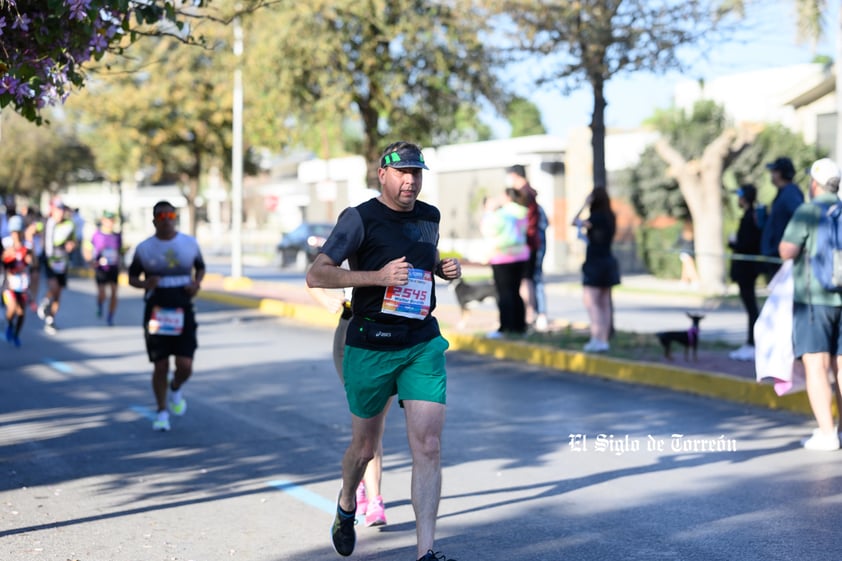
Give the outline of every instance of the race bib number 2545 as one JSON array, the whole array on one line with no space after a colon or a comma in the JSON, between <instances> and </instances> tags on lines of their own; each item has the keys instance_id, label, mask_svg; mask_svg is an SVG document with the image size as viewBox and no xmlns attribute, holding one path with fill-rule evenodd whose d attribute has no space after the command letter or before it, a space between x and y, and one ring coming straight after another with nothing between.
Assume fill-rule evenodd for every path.
<instances>
[{"instance_id":1,"label":"race bib number 2545","mask_svg":"<svg viewBox=\"0 0 842 561\"><path fill-rule=\"evenodd\" d=\"M432 287L432 272L419 269L410 269L408 284L401 286L393 286L386 289L381 309L383 313L417 319L422 319L428 316L430 312Z\"/></svg>"}]
</instances>

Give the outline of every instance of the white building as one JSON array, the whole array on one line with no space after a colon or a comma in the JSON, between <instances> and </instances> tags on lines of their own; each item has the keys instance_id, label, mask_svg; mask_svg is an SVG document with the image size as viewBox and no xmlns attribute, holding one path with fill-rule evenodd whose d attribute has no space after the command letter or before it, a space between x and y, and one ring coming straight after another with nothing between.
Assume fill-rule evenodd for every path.
<instances>
[{"instance_id":1,"label":"white building","mask_svg":"<svg viewBox=\"0 0 842 561\"><path fill-rule=\"evenodd\" d=\"M442 214L440 250L457 252L470 261L483 261L486 252L479 228L484 198L502 193L506 186L506 167L517 163L525 166L528 180L538 193L537 201L544 207L550 223L547 233L547 250L544 267L548 272L569 272L578 270L584 254L584 247L569 224L592 188L592 157L589 128L576 130L567 140L554 136L542 135L451 145L424 149L425 160L430 168L425 174L421 199L437 206ZM298 178L302 186L288 198L290 206L306 206L307 218L314 221L333 221L345 207L371 197L373 193L365 188L365 163L362 156L329 160L313 160L300 164ZM610 134L606 140L606 163L610 174L633 165L645 147L657 137L650 131L621 131Z\"/></svg>"}]
</instances>

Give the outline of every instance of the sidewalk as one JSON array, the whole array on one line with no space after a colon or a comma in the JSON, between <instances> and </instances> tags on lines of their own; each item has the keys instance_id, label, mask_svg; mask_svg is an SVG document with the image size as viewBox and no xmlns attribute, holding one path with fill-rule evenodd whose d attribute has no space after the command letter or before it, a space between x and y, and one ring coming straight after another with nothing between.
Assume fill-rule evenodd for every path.
<instances>
[{"instance_id":1,"label":"sidewalk","mask_svg":"<svg viewBox=\"0 0 842 561\"><path fill-rule=\"evenodd\" d=\"M489 340L482 335L497 328L497 311L494 303L483 304L472 310L463 328L459 326L461 315L459 307L442 292L448 289L445 282L436 286L439 302L434 312L452 349L529 363L556 370L659 387L756 406L787 410L810 416L811 411L804 392L778 397L770 385L756 383L753 363L730 360L727 355L731 348L720 344L712 344L716 339L704 339L697 362L684 362L683 351L674 349L675 360L639 361L585 353L577 349L559 349L523 341ZM622 313L635 328L635 332L649 333L670 328L669 321L685 326L684 312L689 309L705 309L722 308L720 323L740 322L727 333L738 333L746 327L742 309L729 302L713 302L694 293L676 282L656 279L650 276L624 277L623 289L616 292L615 301L618 309L635 310ZM328 312L311 298L303 282L257 281L245 277L236 279L217 274L207 274L200 297L244 307L330 329L336 326L337 316ZM559 277L548 283L548 299L566 300L572 313L581 314L581 289L577 278ZM553 329L586 329L588 323L551 314ZM618 322L618 330L626 329Z\"/></svg>"}]
</instances>

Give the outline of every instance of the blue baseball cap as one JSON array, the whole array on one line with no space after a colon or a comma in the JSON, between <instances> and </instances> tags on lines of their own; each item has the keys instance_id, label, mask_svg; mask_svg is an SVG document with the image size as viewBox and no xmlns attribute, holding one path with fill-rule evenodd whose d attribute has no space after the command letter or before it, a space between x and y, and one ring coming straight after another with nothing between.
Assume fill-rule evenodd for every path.
<instances>
[{"instance_id":1,"label":"blue baseball cap","mask_svg":"<svg viewBox=\"0 0 842 561\"><path fill-rule=\"evenodd\" d=\"M738 197L741 197L745 199L749 202L755 202L757 194L757 190L755 186L751 185L743 185L735 191Z\"/></svg>"},{"instance_id":2,"label":"blue baseball cap","mask_svg":"<svg viewBox=\"0 0 842 561\"><path fill-rule=\"evenodd\" d=\"M780 157L770 163L766 164L766 168L771 171L778 171L787 179L792 179L795 175L795 168L791 159L787 157Z\"/></svg>"}]
</instances>

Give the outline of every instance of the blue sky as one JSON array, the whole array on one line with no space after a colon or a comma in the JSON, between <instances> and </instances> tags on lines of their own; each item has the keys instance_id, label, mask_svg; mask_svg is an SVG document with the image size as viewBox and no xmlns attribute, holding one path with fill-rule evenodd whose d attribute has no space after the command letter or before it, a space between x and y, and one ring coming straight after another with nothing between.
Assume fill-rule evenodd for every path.
<instances>
[{"instance_id":1,"label":"blue sky","mask_svg":"<svg viewBox=\"0 0 842 561\"><path fill-rule=\"evenodd\" d=\"M834 55L838 2L829 0L830 11L825 17L825 35L814 50L810 45L798 45L796 41L794 0L767 0L749 8L736 39L712 49L706 60L699 60L684 75L674 72L659 76L643 73L618 77L608 82L606 93L608 104L606 111L606 123L608 127L628 128L637 126L658 108L670 107L674 84L687 79L706 79L758 69L810 62L815 54ZM546 88L527 96L542 110L542 117L549 134L566 136L570 128L588 126L592 110L592 94L587 84L566 97L557 90ZM497 137L508 137L507 124L495 121L492 125Z\"/></svg>"}]
</instances>

